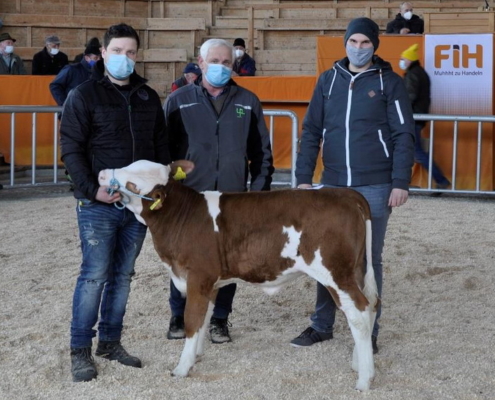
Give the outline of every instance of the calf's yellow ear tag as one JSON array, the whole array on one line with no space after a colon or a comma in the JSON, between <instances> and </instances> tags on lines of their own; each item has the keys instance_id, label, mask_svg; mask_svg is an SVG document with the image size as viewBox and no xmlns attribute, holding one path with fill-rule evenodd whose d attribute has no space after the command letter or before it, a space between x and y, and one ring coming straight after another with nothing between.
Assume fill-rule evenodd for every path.
<instances>
[{"instance_id":1,"label":"calf's yellow ear tag","mask_svg":"<svg viewBox=\"0 0 495 400\"><path fill-rule=\"evenodd\" d=\"M176 180L182 180L186 178L186 173L182 170L183 169L179 166L174 176L172 177Z\"/></svg>"},{"instance_id":2,"label":"calf's yellow ear tag","mask_svg":"<svg viewBox=\"0 0 495 400\"><path fill-rule=\"evenodd\" d=\"M159 197L158 200L157 198L151 206L150 205L150 210L154 210L161 202L161 200Z\"/></svg>"}]
</instances>

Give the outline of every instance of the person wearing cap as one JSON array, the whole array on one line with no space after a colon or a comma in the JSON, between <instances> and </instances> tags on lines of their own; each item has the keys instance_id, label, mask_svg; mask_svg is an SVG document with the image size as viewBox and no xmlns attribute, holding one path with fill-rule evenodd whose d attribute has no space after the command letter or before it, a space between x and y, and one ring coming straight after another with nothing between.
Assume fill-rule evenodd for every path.
<instances>
[{"instance_id":1,"label":"person wearing cap","mask_svg":"<svg viewBox=\"0 0 495 400\"><path fill-rule=\"evenodd\" d=\"M413 8L412 3L408 2L403 2L400 6L399 12L396 16L394 20L388 22L386 29L386 34L422 34L424 31L424 21L417 15L413 13Z\"/></svg>"},{"instance_id":2,"label":"person wearing cap","mask_svg":"<svg viewBox=\"0 0 495 400\"><path fill-rule=\"evenodd\" d=\"M101 44L98 38L96 37L92 37L85 45L85 47L92 47L92 48L96 47L101 48ZM78 63L82 60L84 56L84 52L81 53L76 55L73 60L72 63Z\"/></svg>"},{"instance_id":3,"label":"person wearing cap","mask_svg":"<svg viewBox=\"0 0 495 400\"><path fill-rule=\"evenodd\" d=\"M50 91L55 100L59 106L63 105L70 91L80 84L89 79L93 65L101 58L100 46L94 46L88 45L84 52L84 56L80 62L76 64L69 64L65 66L49 85Z\"/></svg>"},{"instance_id":4,"label":"person wearing cap","mask_svg":"<svg viewBox=\"0 0 495 400\"><path fill-rule=\"evenodd\" d=\"M324 168L320 182L323 186L335 188L351 188L362 194L369 203L372 217L372 261L379 297L382 292L382 253L389 216L393 207L399 207L407 201L414 157L414 121L411 105L402 78L392 70L391 64L374 54L379 46L379 26L369 18L356 18L349 23L343 40L347 56L336 62L332 68L322 73L318 80L304 119L300 147L297 158L295 175L299 189L310 189L319 152L321 151ZM311 316L311 326L290 342L294 347L307 346L333 338L333 328L337 304L327 288L318 283L315 313ZM378 320L382 308L378 308L371 339L374 354L378 352L377 340L379 329Z\"/></svg>"},{"instance_id":5,"label":"person wearing cap","mask_svg":"<svg viewBox=\"0 0 495 400\"><path fill-rule=\"evenodd\" d=\"M256 69L256 65L255 60L246 53L246 48L244 39L240 38L236 38L233 45L235 49L235 61L233 67L233 71L232 76L255 76Z\"/></svg>"},{"instance_id":6,"label":"person wearing cap","mask_svg":"<svg viewBox=\"0 0 495 400\"><path fill-rule=\"evenodd\" d=\"M61 42L58 36L52 35L45 38L45 47L33 56L32 69L32 75L56 75L61 71L64 66L68 65L68 56L64 53L60 51L60 46Z\"/></svg>"},{"instance_id":7,"label":"person wearing cap","mask_svg":"<svg viewBox=\"0 0 495 400\"><path fill-rule=\"evenodd\" d=\"M418 44L414 44L402 52L399 64L400 69L405 70L404 81L414 113L423 114L428 114L431 100L430 95L430 80L428 74L420 64L418 50ZM421 133L427 121L415 121L415 160L421 164L429 172L429 153L424 150L421 142ZM441 170L434 161L432 164L432 176L436 183L437 188L444 189L449 187L451 183L444 175Z\"/></svg>"},{"instance_id":8,"label":"person wearing cap","mask_svg":"<svg viewBox=\"0 0 495 400\"><path fill-rule=\"evenodd\" d=\"M0 55L2 59L0 62L0 75L23 75L27 74L24 64L22 60L19 56L14 53L14 51L16 39L12 38L9 33L4 32L0 34Z\"/></svg>"},{"instance_id":9,"label":"person wearing cap","mask_svg":"<svg viewBox=\"0 0 495 400\"><path fill-rule=\"evenodd\" d=\"M172 83L171 88L171 92L173 92L179 88L195 81L200 74L201 76L201 70L198 64L194 63L188 63L183 71L183 75L178 79Z\"/></svg>"}]
</instances>

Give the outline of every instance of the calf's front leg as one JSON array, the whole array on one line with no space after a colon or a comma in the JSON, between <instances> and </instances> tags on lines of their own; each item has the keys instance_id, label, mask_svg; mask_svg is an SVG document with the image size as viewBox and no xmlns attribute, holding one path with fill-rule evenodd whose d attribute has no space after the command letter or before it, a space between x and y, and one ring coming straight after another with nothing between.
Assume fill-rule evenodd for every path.
<instances>
[{"instance_id":1,"label":"calf's front leg","mask_svg":"<svg viewBox=\"0 0 495 400\"><path fill-rule=\"evenodd\" d=\"M194 365L196 361L196 357L202 355L204 339L209 320L206 317L209 309L210 297L200 293L200 285L195 285L193 281L188 281L187 288L187 295L184 319L186 336L185 343L178 365L172 372L172 376L183 377L188 376L190 370ZM211 313L213 308L211 305Z\"/></svg>"}]
</instances>

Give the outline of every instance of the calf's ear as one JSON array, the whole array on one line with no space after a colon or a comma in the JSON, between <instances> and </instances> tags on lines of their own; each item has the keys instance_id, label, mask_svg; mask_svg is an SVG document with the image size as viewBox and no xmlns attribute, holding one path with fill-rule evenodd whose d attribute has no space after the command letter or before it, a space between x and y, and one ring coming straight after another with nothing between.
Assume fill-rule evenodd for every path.
<instances>
[{"instance_id":1,"label":"calf's ear","mask_svg":"<svg viewBox=\"0 0 495 400\"><path fill-rule=\"evenodd\" d=\"M179 168L187 175L189 173L194 169L194 163L190 161L186 160L179 160L175 161L170 164L171 170L171 175L178 180L186 178L182 176L181 176Z\"/></svg>"},{"instance_id":2,"label":"calf's ear","mask_svg":"<svg viewBox=\"0 0 495 400\"><path fill-rule=\"evenodd\" d=\"M164 200L166 196L166 194L160 189L155 189L148 195L153 199L153 203L150 206L150 210L153 211L159 210L163 205Z\"/></svg>"}]
</instances>

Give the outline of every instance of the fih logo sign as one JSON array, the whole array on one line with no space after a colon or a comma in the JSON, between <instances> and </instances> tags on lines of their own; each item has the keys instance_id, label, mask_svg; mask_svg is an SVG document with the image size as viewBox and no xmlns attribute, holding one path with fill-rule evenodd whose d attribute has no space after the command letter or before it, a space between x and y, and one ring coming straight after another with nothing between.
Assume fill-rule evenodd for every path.
<instances>
[{"instance_id":1,"label":"fih logo sign","mask_svg":"<svg viewBox=\"0 0 495 400\"><path fill-rule=\"evenodd\" d=\"M456 44L452 45L439 45L435 46L435 68L439 69L443 67L446 67L445 62L451 62L447 67L460 68L469 68L470 64L470 60L474 60L477 68L483 68L483 46L479 44L475 45L473 50L469 45L465 44L459 45Z\"/></svg>"}]
</instances>

